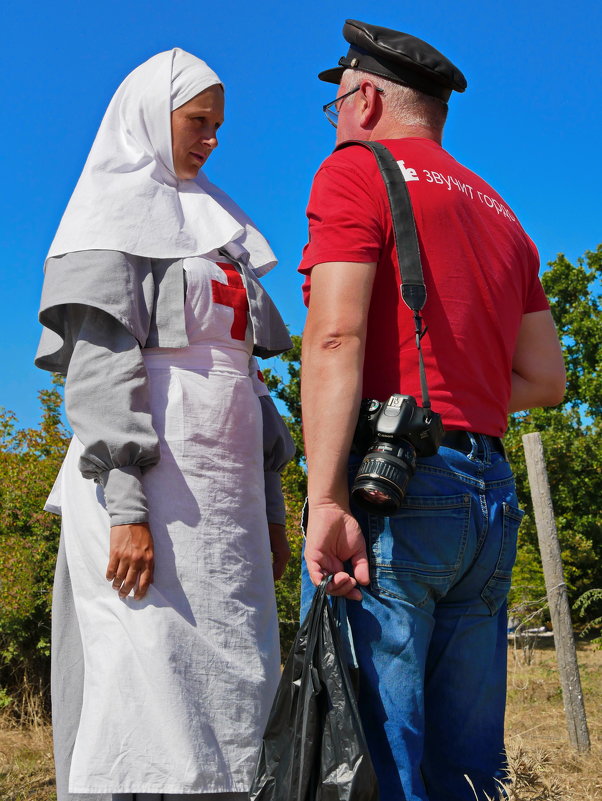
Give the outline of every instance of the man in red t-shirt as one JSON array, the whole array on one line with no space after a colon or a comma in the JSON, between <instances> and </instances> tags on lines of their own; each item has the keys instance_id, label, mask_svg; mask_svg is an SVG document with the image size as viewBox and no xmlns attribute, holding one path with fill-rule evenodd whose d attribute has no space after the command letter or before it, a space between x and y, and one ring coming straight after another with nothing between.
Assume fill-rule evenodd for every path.
<instances>
[{"instance_id":1,"label":"man in red t-shirt","mask_svg":"<svg viewBox=\"0 0 602 801\"><path fill-rule=\"evenodd\" d=\"M348 486L362 458L349 457L362 397L385 401L395 393L421 398L413 316L401 300L396 252L387 194L373 154L361 146L349 146L330 155L316 173L308 206L309 238L300 267L309 310L302 348L302 407L308 469L309 511L305 551L304 606L314 583L333 573L329 591L359 602L346 604L361 676L359 706L384 801L462 801L474 798L467 775L481 797L496 795L496 781L504 778L503 727L505 692L506 604L520 518L513 481L501 441L509 412L561 402L566 378L559 343L538 275L538 252L507 204L486 182L453 159L440 145L450 92L467 88L463 74L437 50L413 36L348 19L342 31L351 48L338 67L320 74L320 78L340 85L336 100L324 108L337 128L337 144L353 139L379 141L390 149L407 183L415 219L427 296L423 316L428 332L422 341L431 408L441 415L446 434L436 455L419 458L398 513L387 517L350 505Z\"/></svg>"}]
</instances>

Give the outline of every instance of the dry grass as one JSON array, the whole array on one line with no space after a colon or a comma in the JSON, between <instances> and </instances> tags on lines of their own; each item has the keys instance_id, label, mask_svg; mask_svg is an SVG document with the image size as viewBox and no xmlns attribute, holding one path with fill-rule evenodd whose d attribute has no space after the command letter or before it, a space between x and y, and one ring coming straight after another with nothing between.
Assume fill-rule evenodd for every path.
<instances>
[{"instance_id":1,"label":"dry grass","mask_svg":"<svg viewBox=\"0 0 602 801\"><path fill-rule=\"evenodd\" d=\"M580 646L578 656L592 748L587 755L579 755L569 747L554 650L550 642L533 649L509 648L507 727L507 741L512 781L508 801L602 801L602 651L589 646ZM27 729L18 729L0 718L0 801L55 801L50 727L41 725Z\"/></svg>"},{"instance_id":2,"label":"dry grass","mask_svg":"<svg viewBox=\"0 0 602 801\"><path fill-rule=\"evenodd\" d=\"M49 725L39 725L25 729L16 728L6 719L0 719L0 801L56 801L53 769L51 731Z\"/></svg>"},{"instance_id":3,"label":"dry grass","mask_svg":"<svg viewBox=\"0 0 602 801\"><path fill-rule=\"evenodd\" d=\"M602 801L602 651L590 645L580 645L577 651L592 750L586 755L578 755L569 745L555 656L552 642L548 640L546 644L528 651L512 647L509 652L507 723L507 741L513 786L509 801Z\"/></svg>"}]
</instances>

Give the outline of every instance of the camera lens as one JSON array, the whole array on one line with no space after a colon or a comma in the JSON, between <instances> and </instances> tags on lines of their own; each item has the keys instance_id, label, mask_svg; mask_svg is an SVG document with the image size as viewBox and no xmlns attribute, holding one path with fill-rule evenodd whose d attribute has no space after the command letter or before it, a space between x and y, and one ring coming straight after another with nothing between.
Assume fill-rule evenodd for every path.
<instances>
[{"instance_id":1,"label":"camera lens","mask_svg":"<svg viewBox=\"0 0 602 801\"><path fill-rule=\"evenodd\" d=\"M415 450L409 442L404 441L393 444L377 441L368 451L361 464L352 487L351 496L358 506L373 514L381 516L389 516L397 512L403 499L409 480L415 471L416 461Z\"/></svg>"}]
</instances>

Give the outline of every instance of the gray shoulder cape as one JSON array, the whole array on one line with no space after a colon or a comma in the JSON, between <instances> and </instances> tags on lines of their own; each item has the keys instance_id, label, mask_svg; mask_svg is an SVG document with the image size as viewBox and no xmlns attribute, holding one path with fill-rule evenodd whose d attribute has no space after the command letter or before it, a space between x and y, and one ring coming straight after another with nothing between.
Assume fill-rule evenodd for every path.
<instances>
[{"instance_id":1,"label":"gray shoulder cape","mask_svg":"<svg viewBox=\"0 0 602 801\"><path fill-rule=\"evenodd\" d=\"M185 274L182 259L154 259L113 251L97 250L71 253L47 259L39 317L44 328L35 360L37 367L66 375L73 350L74 339L69 329L69 316L64 307L75 304L96 307L118 320L142 347L185 348L189 343L186 333L184 316ZM235 265L241 274L247 292L254 339L254 354L265 359L288 350L292 345L288 331L273 302L250 268L239 262Z\"/></svg>"}]
</instances>

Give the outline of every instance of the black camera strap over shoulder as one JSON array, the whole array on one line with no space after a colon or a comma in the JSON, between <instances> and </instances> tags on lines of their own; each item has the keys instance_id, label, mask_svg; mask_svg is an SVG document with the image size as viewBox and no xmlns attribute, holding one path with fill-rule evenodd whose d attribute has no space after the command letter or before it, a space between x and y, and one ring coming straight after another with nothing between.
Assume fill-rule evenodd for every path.
<instances>
[{"instance_id":1,"label":"black camera strap over shoulder","mask_svg":"<svg viewBox=\"0 0 602 801\"><path fill-rule=\"evenodd\" d=\"M421 341L427 331L420 313L425 304L427 296L424 280L414 216L407 186L402 172L397 162L387 147L377 142L352 140L339 144L336 151L356 144L371 150L376 160L386 188L390 207L401 282L400 287L402 299L414 315L416 345L418 352L422 402L423 407L430 408L430 403L421 346Z\"/></svg>"}]
</instances>

